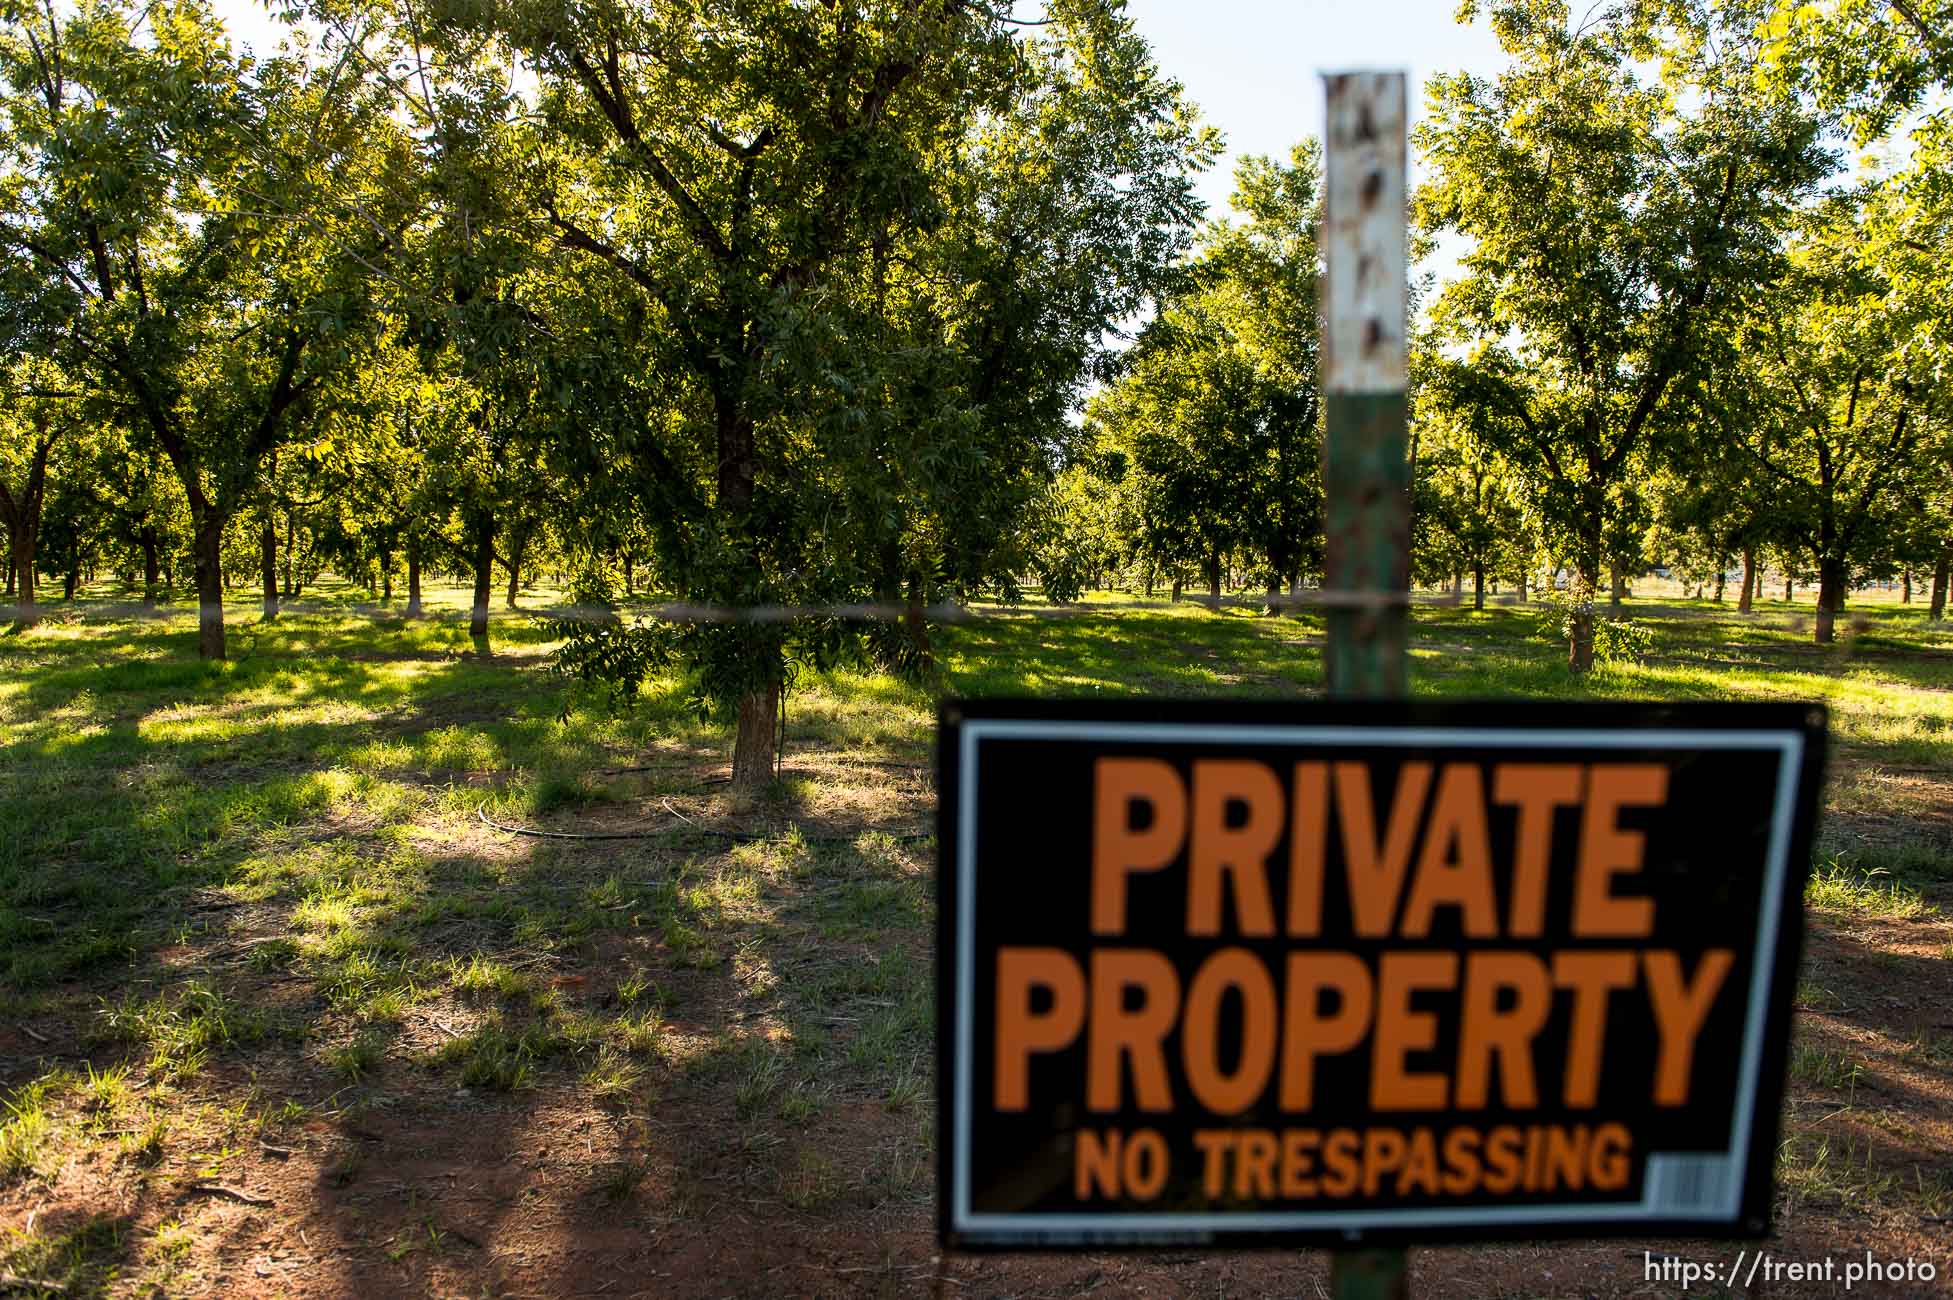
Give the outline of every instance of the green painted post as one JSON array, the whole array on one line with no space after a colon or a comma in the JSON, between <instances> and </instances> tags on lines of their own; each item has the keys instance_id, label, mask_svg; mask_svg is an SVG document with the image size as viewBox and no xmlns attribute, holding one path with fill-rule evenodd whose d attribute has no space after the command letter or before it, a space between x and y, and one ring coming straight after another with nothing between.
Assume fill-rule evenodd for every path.
<instances>
[{"instance_id":1,"label":"green painted post","mask_svg":"<svg viewBox=\"0 0 1953 1300\"><path fill-rule=\"evenodd\" d=\"M1323 362L1326 419L1323 461L1326 540L1325 588L1329 589L1327 677L1331 696L1394 699L1406 693L1408 608L1409 472L1406 447L1407 285L1406 222L1406 95L1404 74L1361 72L1327 76Z\"/></svg>"},{"instance_id":2,"label":"green painted post","mask_svg":"<svg viewBox=\"0 0 1953 1300\"><path fill-rule=\"evenodd\" d=\"M1339 1250L1332 1254L1331 1289L1333 1300L1408 1300L1407 1251L1400 1249Z\"/></svg>"},{"instance_id":3,"label":"green painted post","mask_svg":"<svg viewBox=\"0 0 1953 1300\"><path fill-rule=\"evenodd\" d=\"M1403 73L1360 72L1327 76L1323 337L1325 428L1323 467L1325 492L1328 691L1336 698L1402 698L1407 692L1409 489L1407 442L1406 82ZM1360 1249L1332 1253L1331 1286L1334 1300L1407 1300L1408 1264L1405 1250Z\"/></svg>"}]
</instances>

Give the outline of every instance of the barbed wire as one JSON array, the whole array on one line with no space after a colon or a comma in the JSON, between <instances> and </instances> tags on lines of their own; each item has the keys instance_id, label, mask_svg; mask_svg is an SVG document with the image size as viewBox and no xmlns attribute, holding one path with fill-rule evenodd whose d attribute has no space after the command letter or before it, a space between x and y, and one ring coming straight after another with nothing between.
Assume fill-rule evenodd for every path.
<instances>
[{"instance_id":1,"label":"barbed wire","mask_svg":"<svg viewBox=\"0 0 1953 1300\"><path fill-rule=\"evenodd\" d=\"M1016 603L978 604L944 601L921 605L894 602L728 605L682 601L637 606L559 605L491 609L491 616L503 619L513 615L556 621L602 623L633 620L678 623L775 624L815 619L837 619L849 622L964 624L994 619L1038 618L1073 619L1128 612L1161 612L1185 606L1266 611L1344 610L1373 611L1415 607L1442 608L1461 606L1465 598L1458 593L1377 592L1307 589L1293 592L1236 594L1220 596L1184 594L1179 600L1133 599L1038 605ZM74 618L168 618L196 614L195 603L170 602L148 607L137 601L90 602L86 604L38 604L27 608L29 617L46 620ZM358 614L388 617L404 617L403 601L324 602L282 598L277 607L279 614ZM470 612L464 607L422 611L421 618L458 618ZM18 606L0 605L0 619L19 616Z\"/></svg>"}]
</instances>

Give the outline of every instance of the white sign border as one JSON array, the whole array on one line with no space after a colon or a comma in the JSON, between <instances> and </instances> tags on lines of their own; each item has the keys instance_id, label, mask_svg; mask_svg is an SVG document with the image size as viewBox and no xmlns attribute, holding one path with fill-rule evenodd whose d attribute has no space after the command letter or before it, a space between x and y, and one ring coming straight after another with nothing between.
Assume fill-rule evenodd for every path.
<instances>
[{"instance_id":1,"label":"white sign border","mask_svg":"<svg viewBox=\"0 0 1953 1300\"><path fill-rule=\"evenodd\" d=\"M957 861L956 1077L953 1081L952 1127L955 1167L950 1220L952 1231L996 1244L1059 1237L1135 1238L1240 1231L1269 1233L1483 1225L1516 1226L1572 1221L1732 1221L1738 1216L1750 1149L1773 962L1778 950L1795 801L1806 738L1796 730L1535 729L1423 726L1308 726L966 718L959 723ZM1725 1154L1732 1171L1721 1210L1682 1214L1652 1201L1652 1180L1644 1178L1643 1201L1533 1206L1463 1206L1425 1209L1132 1214L1060 1214L972 1212L971 1163L977 748L982 739L1110 740L1171 745L1293 744L1320 747L1451 747L1776 750L1781 756L1744 1034L1733 1147Z\"/></svg>"}]
</instances>

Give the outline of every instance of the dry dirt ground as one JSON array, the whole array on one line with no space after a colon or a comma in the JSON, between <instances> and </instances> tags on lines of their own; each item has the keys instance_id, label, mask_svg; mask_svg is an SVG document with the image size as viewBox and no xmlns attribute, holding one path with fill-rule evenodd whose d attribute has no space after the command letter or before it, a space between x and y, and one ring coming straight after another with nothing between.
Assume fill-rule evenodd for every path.
<instances>
[{"instance_id":1,"label":"dry dirt ground","mask_svg":"<svg viewBox=\"0 0 1953 1300\"><path fill-rule=\"evenodd\" d=\"M37 1294L21 1277L64 1277L83 1295L96 1280L118 1293L295 1296L837 1296L874 1295L1203 1297L1329 1294L1323 1256L1287 1253L950 1259L939 1266L933 1234L928 1061L915 1058L891 1090L880 1074L792 1080L793 1014L766 1004L765 985L891 961L805 902L833 884L813 873L773 883L783 929L761 952L678 953L634 897L620 900L618 924L575 952L535 964L509 1000L617 1007L622 983L648 979L666 1006L643 1074L607 1090L539 1051L528 1079L463 1082L435 1066L394 1065L393 1059L433 1061L503 1014L495 996L419 1001L400 1020L385 1062L356 1080L321 1073L302 1042L275 1034L224 1050L180 1077L164 1062L136 1065L120 1097L101 1102L84 1084L98 1045L87 1020L41 1016L0 1029L0 1059L73 1064L85 1081L54 1106L67 1138L57 1167L0 1192L0 1229L36 1247L14 1253L9 1290ZM1819 914L1810 936L1777 1236L1762 1246L1780 1260L1927 1260L1948 1269L1953 1159L1953 928L1941 915L1894 920ZM1656 1296L1682 1293L1676 1281L1649 1280L1645 1250L1727 1265L1738 1247L1722 1244L1621 1242L1418 1250L1413 1294L1473 1296ZM208 926L154 956L155 984L194 979L226 1000L314 1021L326 1012L310 982L250 955L288 933L275 907L213 911ZM834 998L827 1029L841 1058L904 993L867 985ZM925 893L928 860L891 842L884 880ZM508 836L461 822L452 843L485 858L517 852ZM1704 1287L1691 1294L1837 1295L1838 1286ZM567 856L600 880L616 876L620 855L593 846ZM1859 1286L1868 1295L1953 1294L1950 1284ZM918 932L905 961L926 963ZM750 1044L789 1043L778 1057ZM623 825L638 809L606 808Z\"/></svg>"}]
</instances>

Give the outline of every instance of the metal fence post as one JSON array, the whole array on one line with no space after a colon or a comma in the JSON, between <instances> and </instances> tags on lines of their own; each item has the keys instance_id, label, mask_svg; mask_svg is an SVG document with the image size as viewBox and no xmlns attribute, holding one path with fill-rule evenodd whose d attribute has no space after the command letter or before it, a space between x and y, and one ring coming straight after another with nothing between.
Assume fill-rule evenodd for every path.
<instances>
[{"instance_id":1,"label":"metal fence post","mask_svg":"<svg viewBox=\"0 0 1953 1300\"><path fill-rule=\"evenodd\" d=\"M1377 603L1328 610L1327 681L1333 697L1400 697L1406 692L1409 504L1406 446L1407 283L1406 222L1406 91L1403 73L1356 72L1326 77L1324 359L1326 588L1376 594Z\"/></svg>"},{"instance_id":2,"label":"metal fence post","mask_svg":"<svg viewBox=\"0 0 1953 1300\"><path fill-rule=\"evenodd\" d=\"M1323 464L1326 536L1325 587L1333 591L1373 594L1376 602L1328 606L1326 673L1329 694L1339 698L1400 698L1407 693L1409 550L1409 474L1407 459L1406 79L1402 72L1355 72L1327 76L1326 85L1323 343L1325 412ZM1401 1300L1409 1294L1406 1251L1366 1249L1334 1252L1330 1279L1335 1300Z\"/></svg>"}]
</instances>

